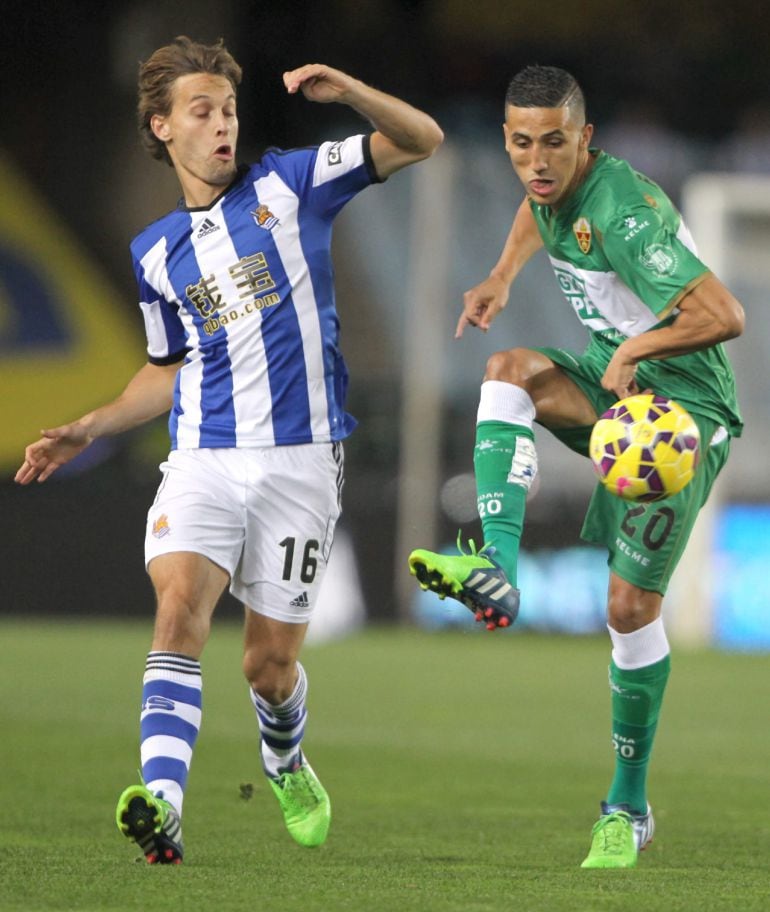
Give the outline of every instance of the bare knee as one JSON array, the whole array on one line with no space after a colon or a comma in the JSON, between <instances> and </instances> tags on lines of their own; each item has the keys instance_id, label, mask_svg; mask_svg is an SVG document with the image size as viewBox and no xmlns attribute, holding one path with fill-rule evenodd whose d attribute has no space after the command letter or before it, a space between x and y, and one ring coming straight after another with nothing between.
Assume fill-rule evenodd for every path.
<instances>
[{"instance_id":1,"label":"bare knee","mask_svg":"<svg viewBox=\"0 0 770 912\"><path fill-rule=\"evenodd\" d=\"M535 370L532 356L536 354L530 350L523 348L514 348L514 349L497 352L490 357L487 362L484 380L493 380L511 383L526 388L529 380Z\"/></svg>"},{"instance_id":2,"label":"bare knee","mask_svg":"<svg viewBox=\"0 0 770 912\"><path fill-rule=\"evenodd\" d=\"M198 658L201 653L210 633L210 611L190 588L183 583L169 587L158 594L153 643L153 650L172 651Z\"/></svg>"},{"instance_id":3,"label":"bare knee","mask_svg":"<svg viewBox=\"0 0 770 912\"><path fill-rule=\"evenodd\" d=\"M611 574L608 601L608 619L610 627L620 633L629 633L648 625L660 616L662 604L662 595L654 591L642 589L613 574Z\"/></svg>"},{"instance_id":4,"label":"bare knee","mask_svg":"<svg viewBox=\"0 0 770 912\"><path fill-rule=\"evenodd\" d=\"M156 592L157 604L153 650L176 652L196 658L200 656L209 634L211 616L228 579L228 573L202 556L192 552L174 552L154 558L149 564L148 571Z\"/></svg>"}]
</instances>

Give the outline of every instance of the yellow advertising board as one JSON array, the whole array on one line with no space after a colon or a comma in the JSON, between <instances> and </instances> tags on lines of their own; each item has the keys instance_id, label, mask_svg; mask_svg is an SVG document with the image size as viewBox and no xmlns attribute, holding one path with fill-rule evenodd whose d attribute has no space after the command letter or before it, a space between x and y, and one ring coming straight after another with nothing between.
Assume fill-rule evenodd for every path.
<instances>
[{"instance_id":1,"label":"yellow advertising board","mask_svg":"<svg viewBox=\"0 0 770 912\"><path fill-rule=\"evenodd\" d=\"M116 396L146 359L139 309L134 319L93 259L81 246L61 218L51 210L39 193L0 152L0 429L0 470L4 475L22 463L24 447L38 437L40 429L69 421Z\"/></svg>"}]
</instances>

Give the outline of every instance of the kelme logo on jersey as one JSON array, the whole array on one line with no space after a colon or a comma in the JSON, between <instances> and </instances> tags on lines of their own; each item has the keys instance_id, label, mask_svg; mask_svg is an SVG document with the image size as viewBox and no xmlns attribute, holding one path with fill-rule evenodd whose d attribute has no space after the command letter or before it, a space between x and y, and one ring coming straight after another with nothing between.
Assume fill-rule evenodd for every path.
<instances>
[{"instance_id":1,"label":"kelme logo on jersey","mask_svg":"<svg viewBox=\"0 0 770 912\"><path fill-rule=\"evenodd\" d=\"M279 224L279 220L270 210L266 205L262 204L250 213L259 227L267 230L271 230Z\"/></svg>"},{"instance_id":2,"label":"kelme logo on jersey","mask_svg":"<svg viewBox=\"0 0 770 912\"><path fill-rule=\"evenodd\" d=\"M624 241L628 242L651 225L649 219L640 219L634 216L630 216L623 219L626 232L624 236Z\"/></svg>"},{"instance_id":3,"label":"kelme logo on jersey","mask_svg":"<svg viewBox=\"0 0 770 912\"><path fill-rule=\"evenodd\" d=\"M580 216L573 225L573 230L580 250L585 254L589 253L591 246L591 227L589 222L584 216Z\"/></svg>"},{"instance_id":4,"label":"kelme logo on jersey","mask_svg":"<svg viewBox=\"0 0 770 912\"><path fill-rule=\"evenodd\" d=\"M677 268L678 260L676 253L668 246L660 243L656 243L647 247L640 256L640 261L644 267L661 276L672 275Z\"/></svg>"}]
</instances>

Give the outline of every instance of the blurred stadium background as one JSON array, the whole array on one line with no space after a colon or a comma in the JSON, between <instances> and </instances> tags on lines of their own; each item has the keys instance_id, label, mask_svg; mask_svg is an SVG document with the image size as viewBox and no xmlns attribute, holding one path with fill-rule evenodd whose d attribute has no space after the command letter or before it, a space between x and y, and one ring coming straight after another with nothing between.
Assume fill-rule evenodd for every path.
<instances>
[{"instance_id":1,"label":"blurred stadium background","mask_svg":"<svg viewBox=\"0 0 770 912\"><path fill-rule=\"evenodd\" d=\"M547 343L582 349L584 333L562 301L544 256L529 264L493 333L451 340L463 291L486 275L497 256L520 195L501 143L502 98L510 75L528 62L551 63L571 68L586 89L596 145L621 156L658 181L683 208L706 260L741 299L747 310L747 335L731 344L747 426L665 606L679 641L743 649L770 649L770 610L765 568L770 557L770 450L766 360L770 331L766 294L770 269L770 37L760 5L742 0L680 4L602 0L557 4L445 0L330 0L326 3L140 0L102 5L10 0L2 5L6 39L0 87L4 134L0 147L0 507L5 615L151 616L153 598L142 565L142 530L167 444L164 421L105 443L41 488L17 489L10 478L40 427L63 423L118 392L143 360L143 337L127 246L135 232L173 206L179 194L172 171L143 153L133 124L137 62L178 33L209 41L221 35L246 71L239 101L241 159L257 158L265 147L307 145L364 128L347 109L312 105L283 93L281 71L312 60L327 62L427 109L443 125L448 141L430 165L410 170L357 198L338 219L335 243L343 348L351 373L350 409L361 423L346 445L345 513L316 636L322 638L363 623L467 624L463 612L438 611L434 595L421 596L406 570L405 555L414 546L451 545L459 528L479 539L470 474L476 401L485 359L497 348ZM530 505L524 541L522 627L580 633L602 630L606 577L605 556L577 543L581 517L593 482L590 468L540 433L541 479ZM226 597L219 613L237 615L236 605Z\"/></svg>"}]
</instances>

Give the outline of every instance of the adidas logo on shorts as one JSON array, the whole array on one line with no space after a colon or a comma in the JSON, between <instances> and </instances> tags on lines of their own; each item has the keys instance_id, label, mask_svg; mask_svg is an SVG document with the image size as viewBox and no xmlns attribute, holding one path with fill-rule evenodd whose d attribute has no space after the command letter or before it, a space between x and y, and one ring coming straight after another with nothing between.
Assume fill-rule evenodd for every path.
<instances>
[{"instance_id":1,"label":"adidas logo on shorts","mask_svg":"<svg viewBox=\"0 0 770 912\"><path fill-rule=\"evenodd\" d=\"M307 608L309 605L309 601L306 592L303 592L289 603L291 607L296 607Z\"/></svg>"}]
</instances>

